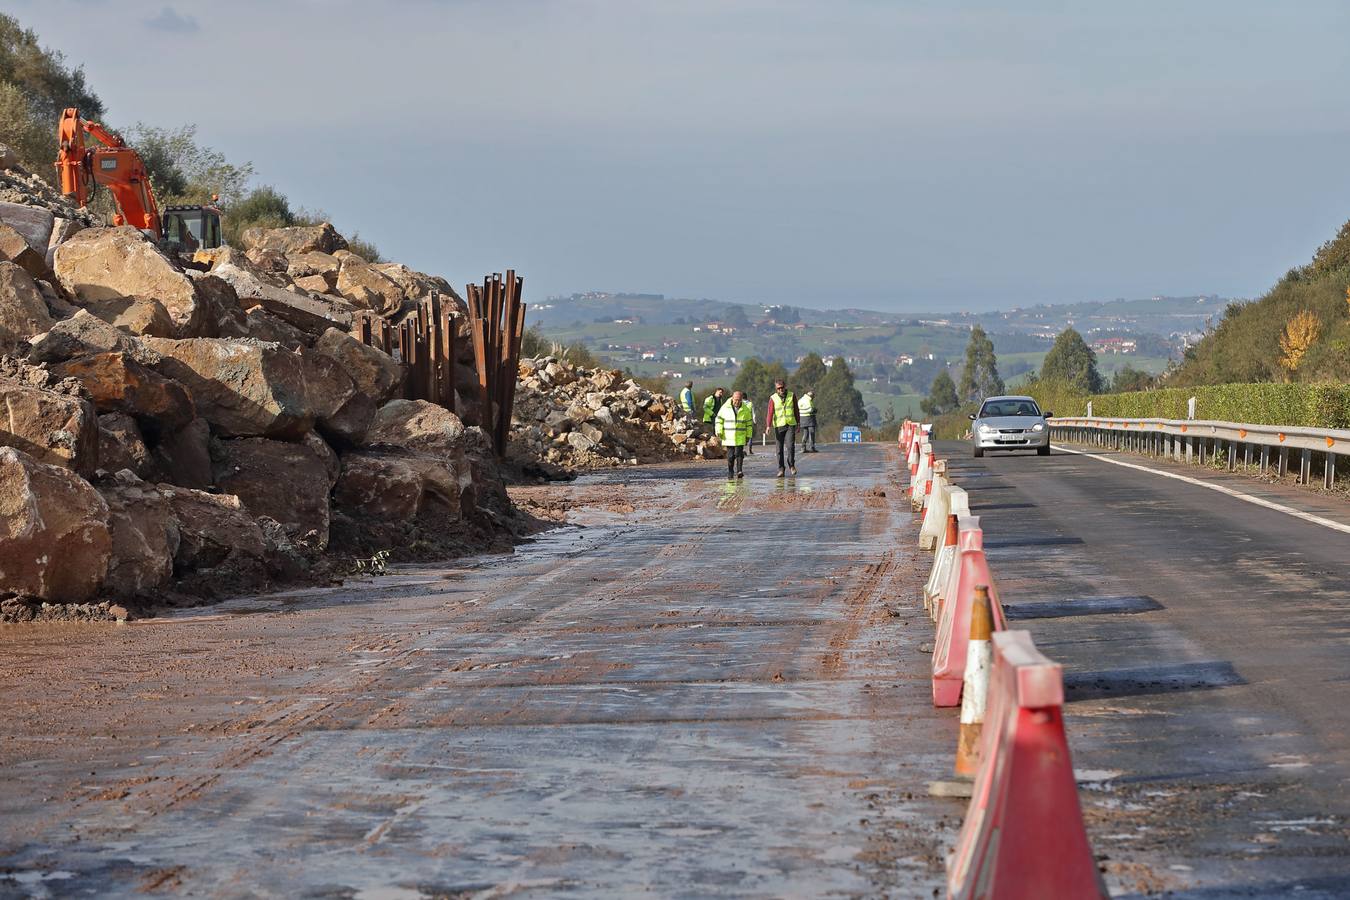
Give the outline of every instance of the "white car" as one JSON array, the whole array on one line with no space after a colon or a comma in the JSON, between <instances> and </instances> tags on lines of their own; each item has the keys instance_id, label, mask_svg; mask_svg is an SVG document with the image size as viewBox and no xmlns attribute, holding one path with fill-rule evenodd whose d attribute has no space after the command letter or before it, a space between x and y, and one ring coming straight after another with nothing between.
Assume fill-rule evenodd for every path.
<instances>
[{"instance_id":1,"label":"white car","mask_svg":"<svg viewBox=\"0 0 1350 900\"><path fill-rule=\"evenodd\" d=\"M973 455L977 458L982 457L986 451L1003 451L1033 449L1040 455L1050 454L1049 427L1046 419L1054 413L1042 412L1034 398L1027 396L998 396L985 399L978 413L970 416L973 421L972 427Z\"/></svg>"}]
</instances>

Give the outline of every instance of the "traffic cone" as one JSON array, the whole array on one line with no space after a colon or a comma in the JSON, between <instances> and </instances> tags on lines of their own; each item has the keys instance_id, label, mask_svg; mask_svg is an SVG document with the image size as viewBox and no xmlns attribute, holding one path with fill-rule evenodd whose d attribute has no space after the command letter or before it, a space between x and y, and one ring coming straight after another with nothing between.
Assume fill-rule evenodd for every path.
<instances>
[{"instance_id":1,"label":"traffic cone","mask_svg":"<svg viewBox=\"0 0 1350 900\"><path fill-rule=\"evenodd\" d=\"M926 591L925 606L934 622L940 620L940 606L950 577L951 569L956 563L959 524L957 515L953 514L948 516L946 533L943 547L940 551L933 575L930 579L930 589Z\"/></svg>"},{"instance_id":2,"label":"traffic cone","mask_svg":"<svg viewBox=\"0 0 1350 900\"><path fill-rule=\"evenodd\" d=\"M979 766L979 746L987 699L992 653L990 642L993 626L991 603L987 585L977 585L971 610L969 638L963 684L959 737L955 763L955 774L973 777Z\"/></svg>"}]
</instances>

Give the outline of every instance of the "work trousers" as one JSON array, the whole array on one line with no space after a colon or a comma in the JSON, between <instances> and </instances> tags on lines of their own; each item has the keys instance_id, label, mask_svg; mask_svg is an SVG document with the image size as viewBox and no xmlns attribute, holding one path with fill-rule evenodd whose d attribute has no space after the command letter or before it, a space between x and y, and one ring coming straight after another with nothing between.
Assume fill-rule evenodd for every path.
<instances>
[{"instance_id":1,"label":"work trousers","mask_svg":"<svg viewBox=\"0 0 1350 900\"><path fill-rule=\"evenodd\" d=\"M796 430L797 426L793 424L779 427L775 427L775 432L777 447L777 463L779 469L795 468L795 452ZM786 451L786 465L785 462L785 449Z\"/></svg>"},{"instance_id":2,"label":"work trousers","mask_svg":"<svg viewBox=\"0 0 1350 900\"><path fill-rule=\"evenodd\" d=\"M746 445L730 445L726 447L728 471L728 477L735 477L743 474L743 468L746 451Z\"/></svg>"},{"instance_id":3,"label":"work trousers","mask_svg":"<svg viewBox=\"0 0 1350 900\"><path fill-rule=\"evenodd\" d=\"M814 416L803 418L800 424L802 432L802 447L804 451L809 448L812 452L816 450L816 421Z\"/></svg>"}]
</instances>

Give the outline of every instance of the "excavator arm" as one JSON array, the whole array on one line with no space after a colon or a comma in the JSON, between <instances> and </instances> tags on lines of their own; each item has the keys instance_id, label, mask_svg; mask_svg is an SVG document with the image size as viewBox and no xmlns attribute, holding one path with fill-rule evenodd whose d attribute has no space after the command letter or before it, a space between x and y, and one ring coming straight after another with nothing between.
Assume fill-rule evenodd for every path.
<instances>
[{"instance_id":1,"label":"excavator arm","mask_svg":"<svg viewBox=\"0 0 1350 900\"><path fill-rule=\"evenodd\" d=\"M114 224L128 224L152 234L157 241L163 237L163 227L158 206L142 159L135 150L127 146L120 136L108 130L98 123L81 119L77 108L66 108L58 126L59 150L57 164L63 194L73 198L80 207L86 206L97 184L105 185L113 197L118 209ZM85 133L98 142L98 146L86 148Z\"/></svg>"}]
</instances>

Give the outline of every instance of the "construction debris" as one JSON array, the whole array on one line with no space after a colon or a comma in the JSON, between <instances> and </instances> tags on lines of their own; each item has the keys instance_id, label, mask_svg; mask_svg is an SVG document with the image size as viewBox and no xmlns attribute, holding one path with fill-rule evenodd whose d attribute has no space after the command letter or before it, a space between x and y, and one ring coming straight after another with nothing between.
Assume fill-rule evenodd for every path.
<instances>
[{"instance_id":1,"label":"construction debris","mask_svg":"<svg viewBox=\"0 0 1350 900\"><path fill-rule=\"evenodd\" d=\"M647 390L617 370L587 369L553 356L520 360L516 402L506 459L520 465L542 465L546 471L571 471L691 458L724 458L725 452L709 426L690 422L680 413L674 398Z\"/></svg>"},{"instance_id":2,"label":"construction debris","mask_svg":"<svg viewBox=\"0 0 1350 900\"><path fill-rule=\"evenodd\" d=\"M116 603L136 614L167 602L248 591L298 579L323 581L352 571L358 558L432 558L502 546L528 525L508 501L492 451L493 439L478 427L482 404L465 304L445 280L397 265L362 260L331 226L249 230L244 251L226 247L197 253L191 262L168 255L134 227L100 228L24 172L0 174L0 393L10 413L0 425L0 497L23 516L13 518L0 560L0 619L53 617L51 604L77 605L96 617ZM375 336L403 335L395 346L378 346Z\"/></svg>"}]
</instances>

